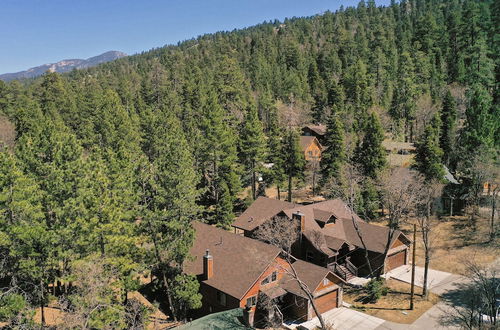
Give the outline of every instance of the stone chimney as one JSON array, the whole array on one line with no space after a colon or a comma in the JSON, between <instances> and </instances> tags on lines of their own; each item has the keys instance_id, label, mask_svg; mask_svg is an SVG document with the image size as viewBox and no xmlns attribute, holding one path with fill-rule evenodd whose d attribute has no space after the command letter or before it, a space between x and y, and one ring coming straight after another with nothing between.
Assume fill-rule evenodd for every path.
<instances>
[{"instance_id":1,"label":"stone chimney","mask_svg":"<svg viewBox=\"0 0 500 330\"><path fill-rule=\"evenodd\" d=\"M206 280L210 279L213 275L213 258L210 254L209 250L207 248L206 253L203 258L203 274L204 280Z\"/></svg>"},{"instance_id":2,"label":"stone chimney","mask_svg":"<svg viewBox=\"0 0 500 330\"><path fill-rule=\"evenodd\" d=\"M299 221L300 227L300 233L303 233L305 229L305 215L298 210L298 211L292 214L292 219L295 220Z\"/></svg>"}]
</instances>

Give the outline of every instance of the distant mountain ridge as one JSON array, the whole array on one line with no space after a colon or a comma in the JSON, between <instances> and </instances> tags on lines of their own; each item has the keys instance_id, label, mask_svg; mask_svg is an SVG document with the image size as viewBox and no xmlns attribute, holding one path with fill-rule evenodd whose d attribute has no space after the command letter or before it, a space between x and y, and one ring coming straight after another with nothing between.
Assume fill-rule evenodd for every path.
<instances>
[{"instance_id":1,"label":"distant mountain ridge","mask_svg":"<svg viewBox=\"0 0 500 330\"><path fill-rule=\"evenodd\" d=\"M108 62L127 56L125 53L117 51L109 51L102 54L86 59L68 59L57 62L34 67L27 70L14 73L6 73L0 75L0 80L8 81L25 78L33 78L42 75L47 71L62 73L64 72L68 72L74 69L81 69L95 66L102 63Z\"/></svg>"}]
</instances>

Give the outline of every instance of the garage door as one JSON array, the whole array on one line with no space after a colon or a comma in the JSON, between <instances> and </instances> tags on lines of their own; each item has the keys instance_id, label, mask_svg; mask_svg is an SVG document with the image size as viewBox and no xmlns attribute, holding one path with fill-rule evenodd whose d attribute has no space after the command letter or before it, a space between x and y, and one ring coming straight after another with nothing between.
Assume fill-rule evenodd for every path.
<instances>
[{"instance_id":1,"label":"garage door","mask_svg":"<svg viewBox=\"0 0 500 330\"><path fill-rule=\"evenodd\" d=\"M387 260L387 264L386 271L387 272L400 266L405 264L406 258L406 254L407 250L404 250L399 252L392 255L388 256Z\"/></svg>"},{"instance_id":2,"label":"garage door","mask_svg":"<svg viewBox=\"0 0 500 330\"><path fill-rule=\"evenodd\" d=\"M338 289L333 291L319 297L315 298L315 303L317 308L320 313L323 313L337 307L338 305Z\"/></svg>"}]
</instances>

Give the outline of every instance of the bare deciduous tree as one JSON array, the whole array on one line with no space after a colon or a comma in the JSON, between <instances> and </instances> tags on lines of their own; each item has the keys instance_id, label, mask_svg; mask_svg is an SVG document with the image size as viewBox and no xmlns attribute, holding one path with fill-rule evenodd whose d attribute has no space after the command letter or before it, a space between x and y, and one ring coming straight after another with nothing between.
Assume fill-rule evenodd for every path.
<instances>
[{"instance_id":1,"label":"bare deciduous tree","mask_svg":"<svg viewBox=\"0 0 500 330\"><path fill-rule=\"evenodd\" d=\"M417 207L423 198L423 178L417 174L405 168L388 169L381 177L379 181L379 188L381 195L383 206L387 209L388 227L388 231L386 244L384 250L383 258L386 258L396 231L400 229L400 225L412 215L414 215ZM383 268L378 271L377 278L384 272Z\"/></svg>"},{"instance_id":2,"label":"bare deciduous tree","mask_svg":"<svg viewBox=\"0 0 500 330\"><path fill-rule=\"evenodd\" d=\"M500 279L498 271L495 267L481 267L473 263L469 263L466 276L470 279L470 283L465 283L452 292L447 294L449 299L453 299L454 303L452 311L443 316L443 321L467 329L497 329L499 322L497 317L498 307L497 299L500 294Z\"/></svg>"},{"instance_id":3,"label":"bare deciduous tree","mask_svg":"<svg viewBox=\"0 0 500 330\"><path fill-rule=\"evenodd\" d=\"M115 285L119 274L118 270L101 258L96 257L88 260L80 261L74 265L72 273L75 279L75 286L71 294L61 299L59 303L64 314L63 322L59 327L62 329L69 329L114 328L144 329L149 311L146 307L138 302L134 299L129 300L125 306Z\"/></svg>"},{"instance_id":4,"label":"bare deciduous tree","mask_svg":"<svg viewBox=\"0 0 500 330\"><path fill-rule=\"evenodd\" d=\"M422 190L422 196L418 210L416 220L417 218L417 224L421 233L424 250L424 278L422 292L422 294L426 299L428 295L428 272L433 250L432 247L432 241L431 236L433 227L435 222L432 216L435 201L441 194L443 185L438 183L426 184Z\"/></svg>"},{"instance_id":5,"label":"bare deciduous tree","mask_svg":"<svg viewBox=\"0 0 500 330\"><path fill-rule=\"evenodd\" d=\"M329 183L328 188L330 192L328 196L335 198L340 198L345 202L347 211L349 212L352 222L358 237L364 250L364 255L369 272L370 275L373 274L373 269L366 246L362 231L358 223L359 219L355 215L354 211L357 205L362 183L366 178L361 173L357 165L352 162L346 162L342 168L341 173L342 182L335 179Z\"/></svg>"},{"instance_id":6,"label":"bare deciduous tree","mask_svg":"<svg viewBox=\"0 0 500 330\"><path fill-rule=\"evenodd\" d=\"M255 235L256 238L263 241L278 247L282 250L282 256L287 264L287 268L280 264L277 266L293 280L297 282L301 290L307 297L321 325L321 329L326 329L327 326L321 314L317 308L314 299L313 292L301 278L297 273L293 265L295 259L291 253L292 245L296 243L301 234L299 231L299 224L293 222L289 219L285 217L275 217L258 228Z\"/></svg>"}]
</instances>

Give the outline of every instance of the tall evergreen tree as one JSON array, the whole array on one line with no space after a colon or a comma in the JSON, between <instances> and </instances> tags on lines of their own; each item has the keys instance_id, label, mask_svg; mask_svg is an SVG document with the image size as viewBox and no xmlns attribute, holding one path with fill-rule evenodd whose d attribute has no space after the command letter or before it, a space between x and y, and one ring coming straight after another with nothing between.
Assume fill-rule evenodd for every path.
<instances>
[{"instance_id":1,"label":"tall evergreen tree","mask_svg":"<svg viewBox=\"0 0 500 330\"><path fill-rule=\"evenodd\" d=\"M325 184L328 180L335 179L340 180L342 166L346 159L345 150L344 128L342 123L338 117L338 113L332 111L328 123L324 145L325 149L322 154L321 163L321 184Z\"/></svg>"},{"instance_id":2,"label":"tall evergreen tree","mask_svg":"<svg viewBox=\"0 0 500 330\"><path fill-rule=\"evenodd\" d=\"M452 152L454 151L454 147L456 135L456 127L457 113L455 101L449 90L447 90L444 97L442 106L440 120L441 118L440 139L440 147L443 151L443 161L446 165L450 165L450 160L452 156Z\"/></svg>"},{"instance_id":3,"label":"tall evergreen tree","mask_svg":"<svg viewBox=\"0 0 500 330\"><path fill-rule=\"evenodd\" d=\"M190 223L196 219L200 210L196 202L200 193L197 187L199 181L198 176L194 168L194 160L191 154L177 118L170 112L159 118L164 129L159 132L157 151L150 166L143 167L139 176L142 189L142 203L145 207L143 215L145 229L148 234L153 247L152 256L155 266L168 298L171 311L175 318L178 315L172 300L174 289L175 277L182 272L182 266L189 253L194 237L194 231Z\"/></svg>"},{"instance_id":4,"label":"tall evergreen tree","mask_svg":"<svg viewBox=\"0 0 500 330\"><path fill-rule=\"evenodd\" d=\"M258 117L257 109L255 107L251 107L247 112L243 128L241 133L240 146L240 151L246 168L250 173L251 179L252 197L255 201L256 198L256 188L257 184L256 173L260 161L265 160L265 143L262 125Z\"/></svg>"},{"instance_id":5,"label":"tall evergreen tree","mask_svg":"<svg viewBox=\"0 0 500 330\"><path fill-rule=\"evenodd\" d=\"M442 181L444 176L444 169L442 163L443 152L439 145L440 130L441 122L439 116L436 115L425 129L424 133L416 144L415 166L418 171L424 175L427 181L431 182Z\"/></svg>"},{"instance_id":6,"label":"tall evergreen tree","mask_svg":"<svg viewBox=\"0 0 500 330\"><path fill-rule=\"evenodd\" d=\"M381 170L387 165L386 152L382 145L382 142L384 138L384 133L377 114L372 112L369 116L364 132L364 135L360 145L356 149L355 159L361 166L363 170L363 174L373 179L376 179Z\"/></svg>"},{"instance_id":7,"label":"tall evergreen tree","mask_svg":"<svg viewBox=\"0 0 500 330\"><path fill-rule=\"evenodd\" d=\"M290 128L285 134L284 139L282 153L283 151L283 168L288 178L288 196L287 198L290 203L292 200L292 184L293 178L302 177L305 167L305 160L304 155L300 147L299 142L299 134Z\"/></svg>"},{"instance_id":8,"label":"tall evergreen tree","mask_svg":"<svg viewBox=\"0 0 500 330\"><path fill-rule=\"evenodd\" d=\"M464 154L472 155L482 147L491 148L494 144L494 135L500 124L500 118L493 115L492 98L485 87L479 84L475 84L468 92L468 104L466 112L466 117L465 126L461 134L460 140L462 150Z\"/></svg>"}]
</instances>

